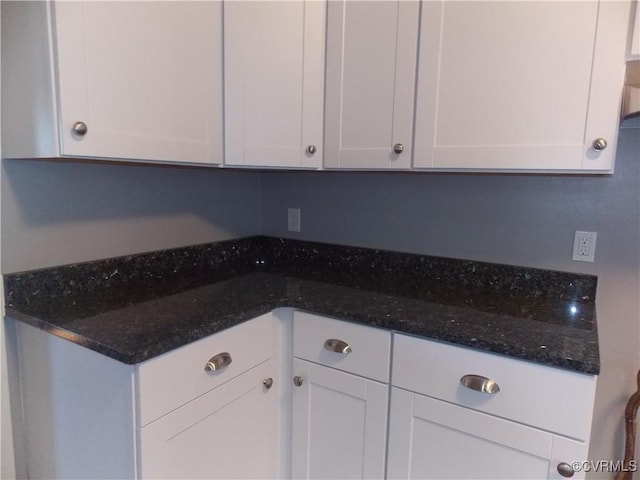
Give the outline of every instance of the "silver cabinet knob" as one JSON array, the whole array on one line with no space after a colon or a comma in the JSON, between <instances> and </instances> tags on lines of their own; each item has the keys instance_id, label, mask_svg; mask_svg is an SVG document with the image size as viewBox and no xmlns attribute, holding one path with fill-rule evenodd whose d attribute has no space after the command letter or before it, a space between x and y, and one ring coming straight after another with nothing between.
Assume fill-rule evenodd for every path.
<instances>
[{"instance_id":1,"label":"silver cabinet knob","mask_svg":"<svg viewBox=\"0 0 640 480\"><path fill-rule=\"evenodd\" d=\"M607 148L607 143L606 139L602 138L598 138L592 142L592 148L596 151L601 151Z\"/></svg>"},{"instance_id":2,"label":"silver cabinet knob","mask_svg":"<svg viewBox=\"0 0 640 480\"><path fill-rule=\"evenodd\" d=\"M568 478L573 476L574 475L574 471L571 465L565 462L563 462L558 464L557 469L558 473L562 476Z\"/></svg>"},{"instance_id":3,"label":"silver cabinet knob","mask_svg":"<svg viewBox=\"0 0 640 480\"><path fill-rule=\"evenodd\" d=\"M294 376L293 381L294 385L298 387L300 387L303 383L303 378L299 376Z\"/></svg>"},{"instance_id":4,"label":"silver cabinet knob","mask_svg":"<svg viewBox=\"0 0 640 480\"><path fill-rule=\"evenodd\" d=\"M88 128L86 124L84 122L78 121L73 124L72 128L72 132L77 135L80 136L84 136L88 132Z\"/></svg>"},{"instance_id":5,"label":"silver cabinet knob","mask_svg":"<svg viewBox=\"0 0 640 480\"><path fill-rule=\"evenodd\" d=\"M494 394L499 393L500 389L497 383L490 379L486 377L478 375L471 374L469 375L465 375L461 377L460 382L463 386L472 390L477 391L484 393L490 394Z\"/></svg>"},{"instance_id":6,"label":"silver cabinet knob","mask_svg":"<svg viewBox=\"0 0 640 480\"><path fill-rule=\"evenodd\" d=\"M266 389L270 389L273 385L273 379L270 377L263 380L263 384Z\"/></svg>"},{"instance_id":7,"label":"silver cabinet knob","mask_svg":"<svg viewBox=\"0 0 640 480\"><path fill-rule=\"evenodd\" d=\"M404 145L400 143L394 145L393 150L396 154L399 154L403 152L404 150Z\"/></svg>"},{"instance_id":8,"label":"silver cabinet knob","mask_svg":"<svg viewBox=\"0 0 640 480\"><path fill-rule=\"evenodd\" d=\"M351 346L347 343L341 340L337 339L327 339L324 344L324 348L329 351L342 354L348 354L352 352Z\"/></svg>"},{"instance_id":9,"label":"silver cabinet knob","mask_svg":"<svg viewBox=\"0 0 640 480\"><path fill-rule=\"evenodd\" d=\"M232 362L232 358L228 352L224 352L218 354L213 357L206 363L204 368L205 372L213 372L218 371L228 366Z\"/></svg>"},{"instance_id":10,"label":"silver cabinet knob","mask_svg":"<svg viewBox=\"0 0 640 480\"><path fill-rule=\"evenodd\" d=\"M309 145L306 150L306 153L310 155L313 155L317 150L315 145Z\"/></svg>"}]
</instances>

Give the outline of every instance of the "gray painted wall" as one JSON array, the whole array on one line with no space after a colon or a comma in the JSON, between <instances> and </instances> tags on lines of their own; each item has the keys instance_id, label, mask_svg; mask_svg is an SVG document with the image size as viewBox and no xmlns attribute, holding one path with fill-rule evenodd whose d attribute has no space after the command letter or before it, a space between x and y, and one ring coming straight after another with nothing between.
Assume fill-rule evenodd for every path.
<instances>
[{"instance_id":1,"label":"gray painted wall","mask_svg":"<svg viewBox=\"0 0 640 480\"><path fill-rule=\"evenodd\" d=\"M599 276L597 305L602 367L598 385L590 459L621 459L623 455L623 412L626 401L635 388L635 374L640 366L640 129L622 128L620 134L615 174L611 176L535 176L499 175L295 172L264 173L262 183L263 234L501 263L594 274ZM575 262L571 260L574 230L598 231L595 263ZM287 207L301 207L301 234L292 234L286 231Z\"/></svg>"},{"instance_id":2,"label":"gray painted wall","mask_svg":"<svg viewBox=\"0 0 640 480\"><path fill-rule=\"evenodd\" d=\"M247 171L224 171L217 169L169 167L145 165L90 164L37 161L4 160L2 175L2 273L6 273L162 249L210 242L260 233L260 173Z\"/></svg>"}]
</instances>

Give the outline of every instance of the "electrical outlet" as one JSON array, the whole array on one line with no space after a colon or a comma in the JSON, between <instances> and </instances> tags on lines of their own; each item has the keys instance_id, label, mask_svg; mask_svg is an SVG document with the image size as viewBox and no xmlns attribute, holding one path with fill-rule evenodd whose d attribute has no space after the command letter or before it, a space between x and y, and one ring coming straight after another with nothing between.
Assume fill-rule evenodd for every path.
<instances>
[{"instance_id":1,"label":"electrical outlet","mask_svg":"<svg viewBox=\"0 0 640 480\"><path fill-rule=\"evenodd\" d=\"M300 208L288 208L288 231L295 232L301 232L301 212Z\"/></svg>"},{"instance_id":2,"label":"electrical outlet","mask_svg":"<svg viewBox=\"0 0 640 480\"><path fill-rule=\"evenodd\" d=\"M572 260L579 261L594 262L596 244L597 232L593 232L575 231Z\"/></svg>"}]
</instances>

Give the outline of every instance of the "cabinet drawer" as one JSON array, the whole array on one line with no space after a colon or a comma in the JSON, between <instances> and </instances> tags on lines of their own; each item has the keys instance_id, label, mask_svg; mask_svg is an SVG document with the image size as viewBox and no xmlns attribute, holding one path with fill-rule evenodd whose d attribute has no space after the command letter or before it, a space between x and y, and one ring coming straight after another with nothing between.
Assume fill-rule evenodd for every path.
<instances>
[{"instance_id":1,"label":"cabinet drawer","mask_svg":"<svg viewBox=\"0 0 640 480\"><path fill-rule=\"evenodd\" d=\"M400 334L395 334L394 341L392 384L401 388L478 410L581 440L589 439L596 382L596 376L577 373L488 353ZM461 377L472 374L488 378L498 385L500 391L491 394L473 390L461 384Z\"/></svg>"},{"instance_id":2,"label":"cabinet drawer","mask_svg":"<svg viewBox=\"0 0 640 480\"><path fill-rule=\"evenodd\" d=\"M294 356L344 371L383 382L387 384L389 377L390 343L391 335L388 331L297 311L294 314ZM334 351L332 346L325 343L334 340L342 341L350 346L350 353L342 353Z\"/></svg>"},{"instance_id":3,"label":"cabinet drawer","mask_svg":"<svg viewBox=\"0 0 640 480\"><path fill-rule=\"evenodd\" d=\"M273 350L273 317L270 313L184 346L140 364L136 370L136 376L138 399L138 426L141 427L220 385L270 358ZM231 363L215 371L205 371L205 366L211 358L222 353L227 353L231 359Z\"/></svg>"}]
</instances>

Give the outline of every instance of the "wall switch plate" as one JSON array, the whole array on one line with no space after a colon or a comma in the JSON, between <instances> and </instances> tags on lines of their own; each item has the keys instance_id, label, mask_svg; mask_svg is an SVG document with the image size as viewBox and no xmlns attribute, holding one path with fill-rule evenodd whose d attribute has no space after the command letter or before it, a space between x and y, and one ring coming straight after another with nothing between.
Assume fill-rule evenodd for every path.
<instances>
[{"instance_id":1,"label":"wall switch plate","mask_svg":"<svg viewBox=\"0 0 640 480\"><path fill-rule=\"evenodd\" d=\"M572 260L579 261L594 262L595 250L596 246L597 232L593 232L575 231Z\"/></svg>"},{"instance_id":2,"label":"wall switch plate","mask_svg":"<svg viewBox=\"0 0 640 480\"><path fill-rule=\"evenodd\" d=\"M301 212L300 208L288 208L288 231L295 232L301 232Z\"/></svg>"}]
</instances>

